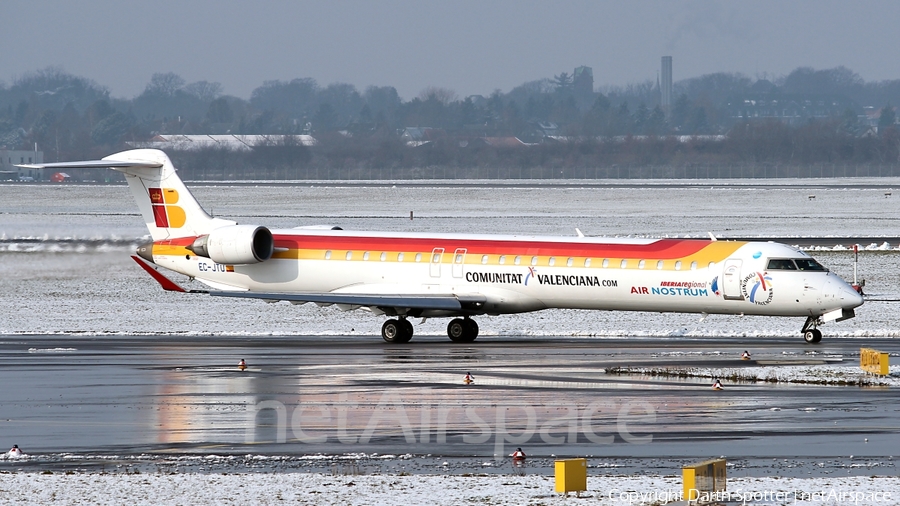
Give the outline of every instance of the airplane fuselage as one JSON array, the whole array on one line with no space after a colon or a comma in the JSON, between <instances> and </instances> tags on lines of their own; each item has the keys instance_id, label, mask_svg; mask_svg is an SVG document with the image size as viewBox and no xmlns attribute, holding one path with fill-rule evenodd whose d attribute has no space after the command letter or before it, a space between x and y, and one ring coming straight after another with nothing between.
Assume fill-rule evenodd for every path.
<instances>
[{"instance_id":1,"label":"airplane fuselage","mask_svg":"<svg viewBox=\"0 0 900 506\"><path fill-rule=\"evenodd\" d=\"M817 316L846 305L847 296L857 301L858 295L843 279L825 270L770 269L770 260L810 259L806 254L782 244L688 239L657 239L579 238L378 233L325 230L274 229L275 254L266 262L244 265L220 264L187 250L194 237L155 242L152 255L154 263L195 278L217 289L277 292L320 292L382 294L481 294L486 300L481 312L489 314L513 313L552 308L793 316ZM446 316L446 310L417 311L413 316Z\"/></svg>"}]
</instances>

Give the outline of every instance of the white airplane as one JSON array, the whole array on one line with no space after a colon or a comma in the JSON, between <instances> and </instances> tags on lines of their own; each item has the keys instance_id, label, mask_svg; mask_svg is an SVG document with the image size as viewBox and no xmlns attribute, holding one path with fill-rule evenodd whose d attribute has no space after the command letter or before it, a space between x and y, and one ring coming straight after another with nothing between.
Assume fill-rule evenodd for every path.
<instances>
[{"instance_id":1,"label":"white airplane","mask_svg":"<svg viewBox=\"0 0 900 506\"><path fill-rule=\"evenodd\" d=\"M806 317L800 333L809 344L822 339L819 324L852 318L864 300L848 283L802 251L779 243L680 239L629 239L586 237L537 237L455 234L360 232L324 227L274 229L215 218L206 213L183 184L166 154L153 149L136 149L111 155L101 160L26 165L31 168L110 168L124 173L152 237L152 242L141 246L133 258L167 290L184 291L147 262L195 278L211 288L210 295L338 306L344 310L361 308L388 317L382 328L382 338L389 343L406 343L414 336L409 317L450 317L446 333L453 342L471 342L479 335L473 316L518 313L551 308Z\"/></svg>"}]
</instances>

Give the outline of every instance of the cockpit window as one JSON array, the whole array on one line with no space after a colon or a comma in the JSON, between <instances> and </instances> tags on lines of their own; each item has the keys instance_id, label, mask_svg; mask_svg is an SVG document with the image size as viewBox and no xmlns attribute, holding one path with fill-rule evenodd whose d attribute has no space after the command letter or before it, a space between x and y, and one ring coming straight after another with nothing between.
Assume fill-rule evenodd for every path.
<instances>
[{"instance_id":1,"label":"cockpit window","mask_svg":"<svg viewBox=\"0 0 900 506\"><path fill-rule=\"evenodd\" d=\"M790 270L813 271L827 271L824 267L816 261L810 258L803 258L799 259L770 259L767 266L767 270Z\"/></svg>"},{"instance_id":2,"label":"cockpit window","mask_svg":"<svg viewBox=\"0 0 900 506\"><path fill-rule=\"evenodd\" d=\"M770 259L768 263L767 270L798 270L792 259Z\"/></svg>"},{"instance_id":3,"label":"cockpit window","mask_svg":"<svg viewBox=\"0 0 900 506\"><path fill-rule=\"evenodd\" d=\"M804 271L827 271L824 267L816 261L810 258L805 259L796 259L794 260L799 270Z\"/></svg>"}]
</instances>

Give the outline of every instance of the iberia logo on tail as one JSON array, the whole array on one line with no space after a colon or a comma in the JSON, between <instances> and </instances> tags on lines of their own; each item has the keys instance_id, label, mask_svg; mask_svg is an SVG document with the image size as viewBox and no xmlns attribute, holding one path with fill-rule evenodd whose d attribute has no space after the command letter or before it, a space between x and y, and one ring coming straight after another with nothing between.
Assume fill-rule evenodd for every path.
<instances>
[{"instance_id":1,"label":"iberia logo on tail","mask_svg":"<svg viewBox=\"0 0 900 506\"><path fill-rule=\"evenodd\" d=\"M174 205L179 201L179 196L177 190L166 188L149 188L149 194L156 226L160 228L181 228L186 222L186 215L184 210L180 206Z\"/></svg>"}]
</instances>

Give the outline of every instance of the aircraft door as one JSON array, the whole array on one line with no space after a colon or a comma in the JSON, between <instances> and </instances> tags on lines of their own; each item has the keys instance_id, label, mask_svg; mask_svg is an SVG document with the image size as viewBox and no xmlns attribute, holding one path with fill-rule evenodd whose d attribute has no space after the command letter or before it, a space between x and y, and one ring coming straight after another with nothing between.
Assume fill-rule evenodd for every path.
<instances>
[{"instance_id":1,"label":"aircraft door","mask_svg":"<svg viewBox=\"0 0 900 506\"><path fill-rule=\"evenodd\" d=\"M441 264L444 251L444 248L434 248L432 253L430 265L430 277L441 277Z\"/></svg>"},{"instance_id":2,"label":"aircraft door","mask_svg":"<svg viewBox=\"0 0 900 506\"><path fill-rule=\"evenodd\" d=\"M455 278L462 278L464 275L464 265L467 249L463 248L457 248L454 253L452 267L452 276Z\"/></svg>"},{"instance_id":3,"label":"aircraft door","mask_svg":"<svg viewBox=\"0 0 900 506\"><path fill-rule=\"evenodd\" d=\"M743 300L740 283L741 279L741 272L742 260L740 259L733 258L725 260L723 271L723 295L725 300Z\"/></svg>"}]
</instances>

